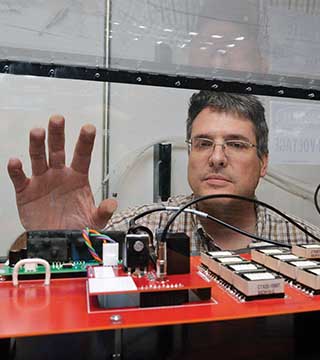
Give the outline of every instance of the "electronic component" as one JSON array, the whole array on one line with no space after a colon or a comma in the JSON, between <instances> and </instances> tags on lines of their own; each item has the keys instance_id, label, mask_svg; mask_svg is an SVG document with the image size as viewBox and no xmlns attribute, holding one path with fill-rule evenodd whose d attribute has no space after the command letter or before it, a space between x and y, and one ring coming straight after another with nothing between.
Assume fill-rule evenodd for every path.
<instances>
[{"instance_id":1,"label":"electronic component","mask_svg":"<svg viewBox=\"0 0 320 360\"><path fill-rule=\"evenodd\" d=\"M245 262L245 258L244 260L241 256L236 255L226 256L220 256L217 254L213 256L210 256L207 262L207 266L212 273L219 277L221 272L221 265L232 264L240 263Z\"/></svg>"},{"instance_id":2,"label":"electronic component","mask_svg":"<svg viewBox=\"0 0 320 360\"><path fill-rule=\"evenodd\" d=\"M186 274L190 272L190 238L186 234L182 232L178 232L174 233L172 232L168 232L166 238L166 248L167 256L166 254L167 264L167 269L166 273L169 275L178 274ZM161 242L160 239L161 233L159 232L156 237L159 243Z\"/></svg>"},{"instance_id":3,"label":"electronic component","mask_svg":"<svg viewBox=\"0 0 320 360\"><path fill-rule=\"evenodd\" d=\"M57 261L65 262L69 260L68 247L68 241L67 237L63 236L56 236L53 241L49 236L43 236L39 237L34 235L32 231L28 237L27 242L27 258L40 258L44 259L50 263Z\"/></svg>"},{"instance_id":4,"label":"electronic component","mask_svg":"<svg viewBox=\"0 0 320 360\"><path fill-rule=\"evenodd\" d=\"M89 262L93 260L93 258L89 250L85 240L80 230L46 230L42 231L28 231L23 234L23 241L13 245L9 252L9 262L12 267L20 259L28 257L36 257L46 259L49 263L58 262L65 263L71 261L84 261ZM102 258L102 248L103 240L99 238L99 235L108 237L120 245L119 248L124 244L125 232L119 231L106 231L101 233L93 234L90 238L91 245L98 257ZM121 259L123 253L118 250L118 257Z\"/></svg>"},{"instance_id":5,"label":"electronic component","mask_svg":"<svg viewBox=\"0 0 320 360\"><path fill-rule=\"evenodd\" d=\"M297 245L295 248L296 255L287 250L267 252L264 252L263 258L259 253L262 250L252 250L252 257L264 262L265 266L276 271L287 278L292 285L308 293L320 293L320 262L315 260L312 258L306 258L296 254L302 254L302 253L311 255L313 249L316 253L318 245L314 247L309 245Z\"/></svg>"},{"instance_id":6,"label":"electronic component","mask_svg":"<svg viewBox=\"0 0 320 360\"><path fill-rule=\"evenodd\" d=\"M71 269L73 267L73 263L69 262L65 263L63 263L62 266L62 268L67 269Z\"/></svg>"},{"instance_id":7,"label":"electronic component","mask_svg":"<svg viewBox=\"0 0 320 360\"><path fill-rule=\"evenodd\" d=\"M19 236L12 246L9 252L9 266L4 264L1 276L8 278L12 278L12 269L17 262L22 259L34 257L41 258L49 262L51 269L52 277L57 277L86 276L86 266L98 263L91 254L84 238L81 230L40 230L38 231L28 231ZM108 243L109 249L118 247L118 250L113 250L113 263L119 263L117 259L122 258L122 252L119 250L124 242L125 232L117 231L93 232L93 230L89 233L91 245L98 257L102 257L102 249L103 241L100 237L110 237L116 243ZM23 268L19 268L19 277L38 278L44 273L44 269L40 264L35 271L27 271Z\"/></svg>"},{"instance_id":8,"label":"electronic component","mask_svg":"<svg viewBox=\"0 0 320 360\"><path fill-rule=\"evenodd\" d=\"M282 263L299 259L299 257L291 253L281 253L283 254L278 254L267 256L264 265L268 268L277 272L280 272L280 267Z\"/></svg>"},{"instance_id":9,"label":"electronic component","mask_svg":"<svg viewBox=\"0 0 320 360\"><path fill-rule=\"evenodd\" d=\"M201 263L208 267L209 267L209 264L211 264L211 260L216 258L218 257L229 256L233 256L235 253L231 251L214 251L210 252L209 251L205 252L201 252L200 257L201 255Z\"/></svg>"},{"instance_id":10,"label":"electronic component","mask_svg":"<svg viewBox=\"0 0 320 360\"><path fill-rule=\"evenodd\" d=\"M233 277L235 272L239 273L244 272L254 271L263 269L263 267L262 266L251 261L243 261L239 263L223 264L220 265L220 278L227 282L228 284L232 284L233 282Z\"/></svg>"},{"instance_id":11,"label":"electronic component","mask_svg":"<svg viewBox=\"0 0 320 360\"><path fill-rule=\"evenodd\" d=\"M319 294L320 292L320 266L315 266L317 267L299 268L297 269L296 278L297 283L301 284L309 289L315 294Z\"/></svg>"},{"instance_id":12,"label":"electronic component","mask_svg":"<svg viewBox=\"0 0 320 360\"><path fill-rule=\"evenodd\" d=\"M197 272L179 275L168 275L165 281L158 281L153 271L149 271L147 276L142 277L132 276L128 276L128 273L120 267L93 266L88 268L87 274L88 278L88 283L87 290L90 301L98 302L99 306L103 308L143 307L166 306L179 305L194 302L204 301L208 302L211 298L211 287L206 280L202 279Z\"/></svg>"},{"instance_id":13,"label":"electronic component","mask_svg":"<svg viewBox=\"0 0 320 360\"><path fill-rule=\"evenodd\" d=\"M230 292L241 299L250 300L271 297L284 297L284 278L279 275L279 274L272 272L262 265L233 254L233 253L225 252L208 252L201 254L202 265L200 269L209 279L214 279L224 286Z\"/></svg>"},{"instance_id":14,"label":"electronic component","mask_svg":"<svg viewBox=\"0 0 320 360\"><path fill-rule=\"evenodd\" d=\"M284 279L278 274L270 271L266 269L260 269L255 271L235 272L233 277L232 286L245 296L246 300L252 300L257 298L276 297L284 297Z\"/></svg>"},{"instance_id":15,"label":"electronic component","mask_svg":"<svg viewBox=\"0 0 320 360\"><path fill-rule=\"evenodd\" d=\"M167 273L167 253L166 242L164 241L158 241L157 246L157 250L156 269L156 275L157 279L161 281L165 281Z\"/></svg>"},{"instance_id":16,"label":"electronic component","mask_svg":"<svg viewBox=\"0 0 320 360\"><path fill-rule=\"evenodd\" d=\"M103 255L102 253L103 265L106 266L114 266L118 265L119 257L119 244L117 243L103 243Z\"/></svg>"},{"instance_id":17,"label":"electronic component","mask_svg":"<svg viewBox=\"0 0 320 360\"><path fill-rule=\"evenodd\" d=\"M153 180L154 178L153 201L155 202L166 201L170 197L171 191L171 144L165 143L159 143L154 145L154 169Z\"/></svg>"},{"instance_id":18,"label":"electronic component","mask_svg":"<svg viewBox=\"0 0 320 360\"><path fill-rule=\"evenodd\" d=\"M269 247L271 248L252 249L251 252L251 259L263 265L265 265L266 260L269 256L273 255L286 254L290 253L288 249L281 247Z\"/></svg>"},{"instance_id":19,"label":"electronic component","mask_svg":"<svg viewBox=\"0 0 320 360\"><path fill-rule=\"evenodd\" d=\"M146 270L149 262L149 236L146 234L127 234L125 238L125 242L123 248L123 265L126 271L130 273L136 269Z\"/></svg>"},{"instance_id":20,"label":"electronic component","mask_svg":"<svg viewBox=\"0 0 320 360\"><path fill-rule=\"evenodd\" d=\"M320 244L303 244L299 245L293 245L291 250L293 254L306 258L311 259L320 259Z\"/></svg>"},{"instance_id":21,"label":"electronic component","mask_svg":"<svg viewBox=\"0 0 320 360\"><path fill-rule=\"evenodd\" d=\"M88 266L96 265L96 262L92 261L91 262L79 261L72 262L65 262L67 263L59 262L54 262L50 264L50 269L52 277L53 278L81 277L86 276L86 270ZM36 267L24 266L19 268L18 275L19 278L31 279L35 279L42 278L45 271L44 267L41 265L37 265ZM13 271L13 267L8 265L4 264L1 269L1 277L8 279L12 278Z\"/></svg>"},{"instance_id":22,"label":"electronic component","mask_svg":"<svg viewBox=\"0 0 320 360\"><path fill-rule=\"evenodd\" d=\"M288 261L281 261L280 264L279 268L279 272L290 279L295 280L297 279L297 272L298 268L303 269L315 267L320 267L320 263L315 261L313 261L300 257L299 258L294 260Z\"/></svg>"}]
</instances>

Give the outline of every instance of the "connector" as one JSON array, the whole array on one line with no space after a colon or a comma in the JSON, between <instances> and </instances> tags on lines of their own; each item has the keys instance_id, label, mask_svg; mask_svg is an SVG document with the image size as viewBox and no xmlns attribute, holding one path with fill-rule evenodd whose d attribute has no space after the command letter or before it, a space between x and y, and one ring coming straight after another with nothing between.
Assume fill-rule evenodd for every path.
<instances>
[{"instance_id":1,"label":"connector","mask_svg":"<svg viewBox=\"0 0 320 360\"><path fill-rule=\"evenodd\" d=\"M165 280L167 273L167 253L166 242L161 242L161 240L158 244L157 254L156 271L156 275L158 280Z\"/></svg>"}]
</instances>

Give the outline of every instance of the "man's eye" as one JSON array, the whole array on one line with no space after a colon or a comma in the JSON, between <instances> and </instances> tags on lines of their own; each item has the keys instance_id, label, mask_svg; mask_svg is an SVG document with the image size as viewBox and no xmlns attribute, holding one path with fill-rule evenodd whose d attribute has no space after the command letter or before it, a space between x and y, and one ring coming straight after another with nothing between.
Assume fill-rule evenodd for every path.
<instances>
[{"instance_id":1,"label":"man's eye","mask_svg":"<svg viewBox=\"0 0 320 360\"><path fill-rule=\"evenodd\" d=\"M198 147L201 148L205 148L212 147L212 142L209 141L204 139L199 139L198 142Z\"/></svg>"},{"instance_id":2,"label":"man's eye","mask_svg":"<svg viewBox=\"0 0 320 360\"><path fill-rule=\"evenodd\" d=\"M227 143L226 141L226 146L230 148L231 149L236 149L240 150L245 149L248 147L247 143L239 141L228 141Z\"/></svg>"}]
</instances>

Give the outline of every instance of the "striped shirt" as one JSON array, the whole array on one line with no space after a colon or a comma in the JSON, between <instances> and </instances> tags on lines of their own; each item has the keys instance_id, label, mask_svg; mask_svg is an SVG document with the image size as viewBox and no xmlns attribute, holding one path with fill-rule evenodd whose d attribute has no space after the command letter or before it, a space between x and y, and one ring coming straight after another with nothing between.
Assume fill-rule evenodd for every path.
<instances>
[{"instance_id":1,"label":"striped shirt","mask_svg":"<svg viewBox=\"0 0 320 360\"><path fill-rule=\"evenodd\" d=\"M289 221L264 206L256 205L255 207L257 216L256 229L256 236L282 244L290 245L297 244L314 243L318 241L309 236ZM184 232L190 237L191 255L197 255L202 251L214 250L218 249L214 242L214 238L206 234L201 224L198 216L189 212L182 212L175 220L169 228L169 232ZM130 220L143 212L165 206L176 207L181 207L196 198L192 195L186 196L179 195L170 198L165 202L139 206L133 208L129 208L113 215L105 230L115 230L127 232ZM172 214L170 211L155 211L138 219L135 223L149 228L154 234L158 231L163 230ZM309 223L294 216L289 216L306 230L320 239L320 229ZM197 210L196 203L189 207Z\"/></svg>"}]
</instances>

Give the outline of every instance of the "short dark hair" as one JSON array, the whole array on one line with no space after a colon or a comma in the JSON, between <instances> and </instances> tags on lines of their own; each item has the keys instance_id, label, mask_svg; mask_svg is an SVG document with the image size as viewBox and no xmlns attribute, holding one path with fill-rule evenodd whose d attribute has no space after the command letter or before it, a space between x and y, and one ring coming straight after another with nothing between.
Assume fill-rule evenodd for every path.
<instances>
[{"instance_id":1,"label":"short dark hair","mask_svg":"<svg viewBox=\"0 0 320 360\"><path fill-rule=\"evenodd\" d=\"M208 107L217 112L233 113L240 117L246 118L253 123L256 137L257 147L257 153L260 158L264 155L268 155L268 126L265 117L265 110L262 104L255 95L245 95L230 93L210 91L211 90L202 90L194 94L190 97L187 122L187 140L190 140L193 122L199 113L204 109Z\"/></svg>"}]
</instances>

